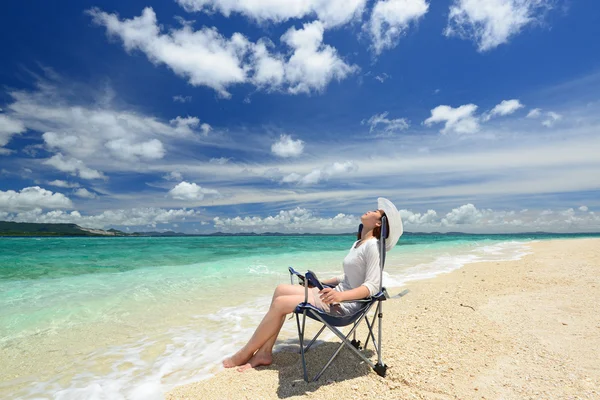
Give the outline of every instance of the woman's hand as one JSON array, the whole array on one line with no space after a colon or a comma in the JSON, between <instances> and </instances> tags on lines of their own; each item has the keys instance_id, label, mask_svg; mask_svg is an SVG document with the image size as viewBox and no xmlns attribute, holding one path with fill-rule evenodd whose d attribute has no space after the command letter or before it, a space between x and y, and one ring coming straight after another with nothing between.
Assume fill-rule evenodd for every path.
<instances>
[{"instance_id":1,"label":"woman's hand","mask_svg":"<svg viewBox=\"0 0 600 400\"><path fill-rule=\"evenodd\" d=\"M340 303L342 300L343 302L342 293L331 288L325 288L319 292L320 296L320 298L325 304L329 304Z\"/></svg>"}]
</instances>

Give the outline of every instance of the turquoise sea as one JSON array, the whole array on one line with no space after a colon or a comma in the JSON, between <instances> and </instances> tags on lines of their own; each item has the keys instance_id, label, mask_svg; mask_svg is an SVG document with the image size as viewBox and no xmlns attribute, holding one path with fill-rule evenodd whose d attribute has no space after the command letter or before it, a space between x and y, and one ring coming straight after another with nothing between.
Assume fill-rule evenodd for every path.
<instances>
[{"instance_id":1,"label":"turquoise sea","mask_svg":"<svg viewBox=\"0 0 600 400\"><path fill-rule=\"evenodd\" d=\"M223 357L233 352L247 340L268 306L273 289L279 283L289 283L288 265L300 271L311 269L324 278L338 274L344 257L354 240L351 235L334 236L144 237L100 238L0 238L0 398L34 399L160 399L172 387L206 378L218 371ZM457 269L471 262L517 259L528 253L530 241L580 235L406 235L387 256L384 284L389 288L399 288L408 281L428 278ZM294 320L285 324L281 339L295 337Z\"/></svg>"}]
</instances>

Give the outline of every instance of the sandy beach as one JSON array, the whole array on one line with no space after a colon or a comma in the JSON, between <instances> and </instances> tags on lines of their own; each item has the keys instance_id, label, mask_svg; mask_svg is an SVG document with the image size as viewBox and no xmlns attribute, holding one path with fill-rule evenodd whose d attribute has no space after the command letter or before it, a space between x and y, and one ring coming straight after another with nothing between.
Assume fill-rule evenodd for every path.
<instances>
[{"instance_id":1,"label":"sandy beach","mask_svg":"<svg viewBox=\"0 0 600 400\"><path fill-rule=\"evenodd\" d=\"M379 377L349 351L345 350L318 382L308 384L303 381L299 354L293 353L293 347L275 354L273 365L242 373L233 370L222 370L210 379L177 388L167 395L167 399L260 399L295 398L486 399L600 399L600 259L600 239L574 239L536 242L530 244L531 253L517 261L471 264L455 272L409 285L410 293L405 297L386 302L384 310L384 360L389 366L386 378ZM307 354L309 374L316 372L333 351L335 345L332 339Z\"/></svg>"}]
</instances>

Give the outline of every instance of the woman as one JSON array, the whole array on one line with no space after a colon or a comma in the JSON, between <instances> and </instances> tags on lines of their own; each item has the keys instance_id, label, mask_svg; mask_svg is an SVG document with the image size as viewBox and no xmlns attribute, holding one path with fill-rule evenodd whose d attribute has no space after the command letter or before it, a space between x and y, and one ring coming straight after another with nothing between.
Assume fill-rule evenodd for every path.
<instances>
[{"instance_id":1,"label":"woman","mask_svg":"<svg viewBox=\"0 0 600 400\"><path fill-rule=\"evenodd\" d=\"M369 211L362 215L361 220L363 226L362 231L343 262L344 272L341 276L322 281L322 283L336 287L320 290L313 288L308 293L310 303L328 313L335 315L346 315L356 310L361 304L352 301L366 298L377 293L380 288L380 262L378 240L381 234L382 217L387 216L389 228L385 250L390 250L396 243L402 232L402 223L397 209L388 199L378 198L379 210ZM227 358L223 362L224 367L229 368L239 366L238 370L241 371L263 365L270 365L272 361L272 350L287 314L293 312L297 305L305 300L305 288L298 285L283 284L276 287L269 310L246 345L232 356Z\"/></svg>"}]
</instances>

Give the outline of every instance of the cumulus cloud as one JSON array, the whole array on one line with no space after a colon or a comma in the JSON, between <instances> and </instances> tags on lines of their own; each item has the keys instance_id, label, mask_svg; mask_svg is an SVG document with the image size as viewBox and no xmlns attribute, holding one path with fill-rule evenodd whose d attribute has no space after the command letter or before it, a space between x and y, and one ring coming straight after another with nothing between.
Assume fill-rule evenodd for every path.
<instances>
[{"instance_id":1,"label":"cumulus cloud","mask_svg":"<svg viewBox=\"0 0 600 400\"><path fill-rule=\"evenodd\" d=\"M481 219L483 215L481 211L477 209L474 205L469 203L454 209L450 212L441 220L441 224L445 226L452 226L468 224L477 224Z\"/></svg>"},{"instance_id":2,"label":"cumulus cloud","mask_svg":"<svg viewBox=\"0 0 600 400\"><path fill-rule=\"evenodd\" d=\"M579 209L579 210L583 212L587 212L589 210L587 206L583 205L584 206L580 206Z\"/></svg>"},{"instance_id":3,"label":"cumulus cloud","mask_svg":"<svg viewBox=\"0 0 600 400\"><path fill-rule=\"evenodd\" d=\"M328 180L332 178L349 174L358 170L358 166L354 163L350 161L347 161L342 163L338 162L333 163L320 168L316 168L307 174L303 175L296 173L291 173L286 175L281 178L281 183L295 183L302 186L308 186L318 184L319 182ZM277 171L273 171L273 175L277 175Z\"/></svg>"},{"instance_id":4,"label":"cumulus cloud","mask_svg":"<svg viewBox=\"0 0 600 400\"><path fill-rule=\"evenodd\" d=\"M322 91L330 81L335 79L339 81L358 70L358 67L346 64L338 55L336 49L331 46L323 44L324 25L319 21L304 24L302 29L296 30L293 26L282 36L281 40L294 50L285 67L285 78L289 86L288 91L293 94L302 93L310 93L314 91Z\"/></svg>"},{"instance_id":5,"label":"cumulus cloud","mask_svg":"<svg viewBox=\"0 0 600 400\"><path fill-rule=\"evenodd\" d=\"M271 152L277 156L285 158L292 157L296 157L302 154L304 147L304 143L301 139L293 140L290 135L282 134L278 141L277 141L271 145Z\"/></svg>"},{"instance_id":6,"label":"cumulus cloud","mask_svg":"<svg viewBox=\"0 0 600 400\"><path fill-rule=\"evenodd\" d=\"M422 213L404 209L399 210L405 227L409 232L428 231L495 232L516 232L549 231L561 232L576 231L594 231L600 228L600 217L591 212L571 208L554 212L546 212L538 210L523 210L518 213L511 211L501 211L489 209L479 209L474 204L468 203L441 214L432 208ZM214 226L217 230L227 232L280 232L291 233L320 232L325 233L338 232L353 232L359 224L360 217L349 214L339 214L334 217L320 217L310 210L298 207L290 210L282 210L277 214L264 217L254 216L224 218L218 217L214 218Z\"/></svg>"},{"instance_id":7,"label":"cumulus cloud","mask_svg":"<svg viewBox=\"0 0 600 400\"><path fill-rule=\"evenodd\" d=\"M384 134L381 136L389 136L393 135L398 132L409 128L409 124L408 120L404 118L390 119L387 118L389 112L382 112L384 113L374 115L367 120L361 121L361 124L365 124L369 125L369 132L371 133L379 131ZM378 128L378 125L381 125L381 128Z\"/></svg>"},{"instance_id":8,"label":"cumulus cloud","mask_svg":"<svg viewBox=\"0 0 600 400\"><path fill-rule=\"evenodd\" d=\"M552 0L454 0L449 13L447 26L444 32L445 36L457 36L461 38L471 40L475 42L480 52L491 50L502 44L507 43L511 37L520 33L523 28L530 24L539 23L543 15L552 5Z\"/></svg>"},{"instance_id":9,"label":"cumulus cloud","mask_svg":"<svg viewBox=\"0 0 600 400\"><path fill-rule=\"evenodd\" d=\"M88 190L84 188L80 188L76 190L75 189L74 195L81 198L93 199L97 197L97 194Z\"/></svg>"},{"instance_id":10,"label":"cumulus cloud","mask_svg":"<svg viewBox=\"0 0 600 400\"><path fill-rule=\"evenodd\" d=\"M423 122L427 127L437 123L444 123L444 127L440 132L444 134L451 133L453 132L459 134L469 134L477 132L480 127L478 119L479 118L474 115L478 107L472 103L455 108L445 105L441 105L431 110L431 116Z\"/></svg>"},{"instance_id":11,"label":"cumulus cloud","mask_svg":"<svg viewBox=\"0 0 600 400\"><path fill-rule=\"evenodd\" d=\"M340 213L333 217L329 218L320 218L311 211L304 208L297 207L291 210L282 210L278 214L264 218L256 216L250 217L243 217L225 218L215 217L213 221L215 229L225 232L254 232L258 233L270 231L275 232L291 233L328 232L345 232L354 231L358 225L358 221L356 217Z\"/></svg>"},{"instance_id":12,"label":"cumulus cloud","mask_svg":"<svg viewBox=\"0 0 600 400\"><path fill-rule=\"evenodd\" d=\"M520 103L519 99L513 99L511 100L504 100L493 108L490 112L486 113L483 117L483 121L487 121L496 116L502 116L509 115L524 107L524 105Z\"/></svg>"},{"instance_id":13,"label":"cumulus cloud","mask_svg":"<svg viewBox=\"0 0 600 400\"><path fill-rule=\"evenodd\" d=\"M372 43L372 47L375 54L380 54L383 50L395 47L398 44L399 38L407 32L411 24L416 24L428 11L429 5L426 0L383 0L375 2L369 21L364 25L363 29L369 33Z\"/></svg>"},{"instance_id":14,"label":"cumulus cloud","mask_svg":"<svg viewBox=\"0 0 600 400\"><path fill-rule=\"evenodd\" d=\"M220 196L218 190L203 188L195 183L191 183L184 181L178 184L169 191L169 196L175 199L179 200L194 201L198 201L203 200L206 195L211 195Z\"/></svg>"},{"instance_id":15,"label":"cumulus cloud","mask_svg":"<svg viewBox=\"0 0 600 400\"><path fill-rule=\"evenodd\" d=\"M562 115L559 114L551 111L547 113L546 114L546 118L542 123L542 125L547 127L549 128L553 126L557 122L562 119Z\"/></svg>"},{"instance_id":16,"label":"cumulus cloud","mask_svg":"<svg viewBox=\"0 0 600 400\"><path fill-rule=\"evenodd\" d=\"M403 209L399 211L400 215L404 224L408 226L412 225L416 227L416 226L429 225L434 225L438 220L438 216L436 211L432 209L428 210L424 213L413 212L408 210Z\"/></svg>"},{"instance_id":17,"label":"cumulus cloud","mask_svg":"<svg viewBox=\"0 0 600 400\"><path fill-rule=\"evenodd\" d=\"M367 0L297 0L275 1L235 0L176 0L187 12L219 12L228 17L233 13L241 14L260 23L266 21L279 23L292 19L306 18L314 15L328 27L345 24L362 14Z\"/></svg>"},{"instance_id":18,"label":"cumulus cloud","mask_svg":"<svg viewBox=\"0 0 600 400\"><path fill-rule=\"evenodd\" d=\"M46 160L43 163L51 166L61 171L69 173L74 176L78 176L83 179L89 180L98 179L106 179L106 176L101 172L88 167L80 160L73 158L63 156L61 153L57 153L57 154Z\"/></svg>"},{"instance_id":19,"label":"cumulus cloud","mask_svg":"<svg viewBox=\"0 0 600 400\"><path fill-rule=\"evenodd\" d=\"M179 29L173 29L166 33L162 33L155 14L152 8L145 8L140 16L121 21L117 15L103 12L98 9L88 11L95 23L105 27L110 36L119 37L127 51L139 50L145 54L152 63L159 65L163 63L194 86L206 86L213 89L223 97L230 98L228 87L236 84L251 83L268 90L283 90L293 94L321 91L334 79L339 80L358 70L358 67L346 64L338 55L336 49L323 43L323 33L325 26L320 20L304 24L302 29L291 28L281 37L281 41L291 48L290 56L269 53L269 39L262 39L255 43L250 41L241 33L234 33L229 39L221 35L216 28L203 28L195 32L190 24L185 24Z\"/></svg>"},{"instance_id":20,"label":"cumulus cloud","mask_svg":"<svg viewBox=\"0 0 600 400\"><path fill-rule=\"evenodd\" d=\"M37 186L27 187L18 192L12 190L4 191L0 191L0 211L7 212L24 211L38 209L72 208L73 205L70 199L61 193L55 193Z\"/></svg>"},{"instance_id":21,"label":"cumulus cloud","mask_svg":"<svg viewBox=\"0 0 600 400\"><path fill-rule=\"evenodd\" d=\"M2 148L11 140L12 136L25 132L26 128L24 124L20 121L13 119L6 115L0 113L0 154L8 154L10 150Z\"/></svg>"},{"instance_id":22,"label":"cumulus cloud","mask_svg":"<svg viewBox=\"0 0 600 400\"><path fill-rule=\"evenodd\" d=\"M96 215L83 215L78 211L67 212L60 210L54 210L45 212L40 208L36 208L31 210L5 215L5 219L9 221L20 222L43 223L74 223L84 227L102 229L117 226L136 226L145 227L149 226L154 227L158 224L166 224L178 221L186 221L194 218L200 215L199 211L184 209L140 208L108 210Z\"/></svg>"}]
</instances>

